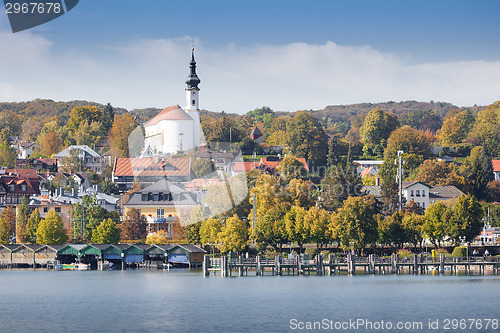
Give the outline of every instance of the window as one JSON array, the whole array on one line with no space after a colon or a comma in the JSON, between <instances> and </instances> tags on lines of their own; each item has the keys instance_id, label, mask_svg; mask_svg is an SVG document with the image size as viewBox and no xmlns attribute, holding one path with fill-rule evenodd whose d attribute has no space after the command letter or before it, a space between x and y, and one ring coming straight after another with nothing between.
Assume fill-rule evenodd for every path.
<instances>
[{"instance_id":1,"label":"window","mask_svg":"<svg viewBox=\"0 0 500 333\"><path fill-rule=\"evenodd\" d=\"M145 193L143 193L142 196L142 201L148 201L148 195Z\"/></svg>"},{"instance_id":2,"label":"window","mask_svg":"<svg viewBox=\"0 0 500 333\"><path fill-rule=\"evenodd\" d=\"M55 207L55 212L57 213L61 213L61 207Z\"/></svg>"},{"instance_id":3,"label":"window","mask_svg":"<svg viewBox=\"0 0 500 333\"><path fill-rule=\"evenodd\" d=\"M153 201L158 201L159 195L157 194L153 194Z\"/></svg>"},{"instance_id":4,"label":"window","mask_svg":"<svg viewBox=\"0 0 500 333\"><path fill-rule=\"evenodd\" d=\"M192 105L195 105L195 100L193 98L192 102Z\"/></svg>"},{"instance_id":5,"label":"window","mask_svg":"<svg viewBox=\"0 0 500 333\"><path fill-rule=\"evenodd\" d=\"M422 190L422 196L425 197L425 190Z\"/></svg>"},{"instance_id":6,"label":"window","mask_svg":"<svg viewBox=\"0 0 500 333\"><path fill-rule=\"evenodd\" d=\"M157 218L164 218L164 210L163 208L159 208L158 210L157 208Z\"/></svg>"},{"instance_id":7,"label":"window","mask_svg":"<svg viewBox=\"0 0 500 333\"><path fill-rule=\"evenodd\" d=\"M48 207L44 207L43 210L44 213L47 213L48 211Z\"/></svg>"},{"instance_id":8,"label":"window","mask_svg":"<svg viewBox=\"0 0 500 333\"><path fill-rule=\"evenodd\" d=\"M422 203L422 208L425 209L425 203Z\"/></svg>"},{"instance_id":9,"label":"window","mask_svg":"<svg viewBox=\"0 0 500 333\"><path fill-rule=\"evenodd\" d=\"M22 184L21 187L21 191L26 191L26 187L27 188L25 184Z\"/></svg>"},{"instance_id":10,"label":"window","mask_svg":"<svg viewBox=\"0 0 500 333\"><path fill-rule=\"evenodd\" d=\"M414 190L411 190L411 196L414 196Z\"/></svg>"},{"instance_id":11,"label":"window","mask_svg":"<svg viewBox=\"0 0 500 333\"><path fill-rule=\"evenodd\" d=\"M416 196L419 197L420 195L420 190L416 190Z\"/></svg>"},{"instance_id":12,"label":"window","mask_svg":"<svg viewBox=\"0 0 500 333\"><path fill-rule=\"evenodd\" d=\"M15 185L14 184L10 184L9 187L9 191L13 192L15 189Z\"/></svg>"}]
</instances>

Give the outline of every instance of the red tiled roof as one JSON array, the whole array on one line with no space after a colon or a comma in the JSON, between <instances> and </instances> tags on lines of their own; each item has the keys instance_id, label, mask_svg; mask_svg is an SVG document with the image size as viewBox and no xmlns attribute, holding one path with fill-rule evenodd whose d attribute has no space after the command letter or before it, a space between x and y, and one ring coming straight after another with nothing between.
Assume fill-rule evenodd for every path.
<instances>
[{"instance_id":1,"label":"red tiled roof","mask_svg":"<svg viewBox=\"0 0 500 333\"><path fill-rule=\"evenodd\" d=\"M233 169L233 171L237 173L250 171L251 170L255 167L259 165L259 163L257 162L234 162Z\"/></svg>"},{"instance_id":2,"label":"red tiled roof","mask_svg":"<svg viewBox=\"0 0 500 333\"><path fill-rule=\"evenodd\" d=\"M495 172L500 172L500 160L492 160L493 170Z\"/></svg>"},{"instance_id":3,"label":"red tiled roof","mask_svg":"<svg viewBox=\"0 0 500 333\"><path fill-rule=\"evenodd\" d=\"M167 107L163 110L156 116L147 123L146 122L145 126L149 126L154 125L163 120L192 120L192 118L178 105L175 105Z\"/></svg>"},{"instance_id":4,"label":"red tiled roof","mask_svg":"<svg viewBox=\"0 0 500 333\"><path fill-rule=\"evenodd\" d=\"M371 167L367 167L369 168L366 168L362 171L360 175L361 177L361 178L367 175L370 175L371 171L375 168Z\"/></svg>"},{"instance_id":5,"label":"red tiled roof","mask_svg":"<svg viewBox=\"0 0 500 333\"><path fill-rule=\"evenodd\" d=\"M177 158L164 158L152 157L150 158L117 158L115 162L114 171L114 176L189 176L191 168L191 158L187 157ZM172 170L168 169L172 167L174 168Z\"/></svg>"},{"instance_id":6,"label":"red tiled roof","mask_svg":"<svg viewBox=\"0 0 500 333\"><path fill-rule=\"evenodd\" d=\"M40 194L39 185L39 180L38 175L35 170L31 169L6 169L4 174L0 174L0 186L3 186L9 193L30 194ZM22 192L21 185L22 183L26 184L26 190ZM7 185L14 185L14 189L12 192Z\"/></svg>"},{"instance_id":7,"label":"red tiled roof","mask_svg":"<svg viewBox=\"0 0 500 333\"><path fill-rule=\"evenodd\" d=\"M277 168L282 159L274 161L268 161L266 157L262 157L261 160L260 164L263 165L274 168ZM307 163L305 158L297 158L298 161L302 163L306 171L309 171Z\"/></svg>"}]
</instances>

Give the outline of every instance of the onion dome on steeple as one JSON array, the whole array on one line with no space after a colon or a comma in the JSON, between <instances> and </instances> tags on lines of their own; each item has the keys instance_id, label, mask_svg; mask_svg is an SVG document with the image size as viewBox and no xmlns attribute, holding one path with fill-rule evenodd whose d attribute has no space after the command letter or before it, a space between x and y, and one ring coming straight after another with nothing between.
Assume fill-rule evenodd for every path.
<instances>
[{"instance_id":1,"label":"onion dome on steeple","mask_svg":"<svg viewBox=\"0 0 500 333\"><path fill-rule=\"evenodd\" d=\"M192 49L192 58L190 62L190 73L185 83L187 84L187 89L185 90L190 90L194 89L199 90L198 85L201 81L197 75L196 72L196 62L194 56L194 46Z\"/></svg>"}]
</instances>

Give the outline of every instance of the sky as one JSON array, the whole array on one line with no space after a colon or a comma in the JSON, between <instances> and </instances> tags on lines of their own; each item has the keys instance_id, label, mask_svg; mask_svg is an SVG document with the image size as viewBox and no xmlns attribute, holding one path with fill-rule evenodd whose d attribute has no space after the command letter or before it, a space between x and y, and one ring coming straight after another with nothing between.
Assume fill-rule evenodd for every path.
<instances>
[{"instance_id":1,"label":"sky","mask_svg":"<svg viewBox=\"0 0 500 333\"><path fill-rule=\"evenodd\" d=\"M65 101L78 99L106 103L129 109L152 107L162 108L174 104L185 105L185 84L193 41L200 80L200 108L212 111L223 111L240 114L265 105L277 111L316 110L331 105L408 100L449 102L459 106L488 105L500 99L500 25L498 21L500 1L421 0L339 1L331 0L289 1L183 1L81 0L73 10L48 23L22 32L12 33L3 6L0 12L0 101L25 101L41 98Z\"/></svg>"}]
</instances>

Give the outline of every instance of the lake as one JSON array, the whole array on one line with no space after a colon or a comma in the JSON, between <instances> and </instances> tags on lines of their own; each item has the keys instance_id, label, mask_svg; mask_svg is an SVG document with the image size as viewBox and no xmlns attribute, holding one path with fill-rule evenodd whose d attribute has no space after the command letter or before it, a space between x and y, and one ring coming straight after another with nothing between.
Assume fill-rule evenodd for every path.
<instances>
[{"instance_id":1,"label":"lake","mask_svg":"<svg viewBox=\"0 0 500 333\"><path fill-rule=\"evenodd\" d=\"M309 331L315 328L319 331L357 332L377 332L395 331L402 332L499 332L498 323L500 316L500 276L383 275L333 276L255 276L223 278L219 276L204 277L200 271L176 269L169 271L128 270L124 271L42 271L0 270L0 332L276 332Z\"/></svg>"}]
</instances>

